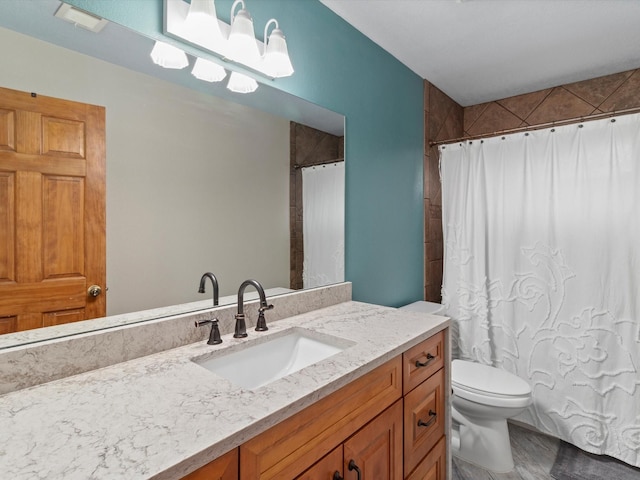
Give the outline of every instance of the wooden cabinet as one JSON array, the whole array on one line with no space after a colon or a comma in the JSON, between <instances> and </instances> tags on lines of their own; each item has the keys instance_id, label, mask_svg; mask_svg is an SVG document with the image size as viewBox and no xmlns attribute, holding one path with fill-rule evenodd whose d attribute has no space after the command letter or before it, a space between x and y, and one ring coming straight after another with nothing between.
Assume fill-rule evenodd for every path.
<instances>
[{"instance_id":1,"label":"wooden cabinet","mask_svg":"<svg viewBox=\"0 0 640 480\"><path fill-rule=\"evenodd\" d=\"M369 423L296 479L297 480L358 480L401 480L403 472L402 461L403 457L402 440L402 399L398 401Z\"/></svg>"},{"instance_id":2,"label":"wooden cabinet","mask_svg":"<svg viewBox=\"0 0 640 480\"><path fill-rule=\"evenodd\" d=\"M446 438L444 435L429 453L418 465L415 470L406 477L406 480L444 480L446 477Z\"/></svg>"},{"instance_id":3,"label":"wooden cabinet","mask_svg":"<svg viewBox=\"0 0 640 480\"><path fill-rule=\"evenodd\" d=\"M299 475L400 398L402 393L401 358L395 358L312 405L301 412L292 416L240 446L240 464L242 479L292 479Z\"/></svg>"},{"instance_id":4,"label":"wooden cabinet","mask_svg":"<svg viewBox=\"0 0 640 480\"><path fill-rule=\"evenodd\" d=\"M345 479L361 480L401 480L403 476L402 417L402 400L398 400L394 405L386 410L378 417L363 428L344 443L344 457L343 470ZM357 469L362 473L358 476Z\"/></svg>"},{"instance_id":5,"label":"wooden cabinet","mask_svg":"<svg viewBox=\"0 0 640 480\"><path fill-rule=\"evenodd\" d=\"M238 480L239 475L238 449L236 448L188 475L181 480Z\"/></svg>"},{"instance_id":6,"label":"wooden cabinet","mask_svg":"<svg viewBox=\"0 0 640 480\"><path fill-rule=\"evenodd\" d=\"M343 446L340 445L303 473L294 480L338 480L343 477Z\"/></svg>"},{"instance_id":7,"label":"wooden cabinet","mask_svg":"<svg viewBox=\"0 0 640 480\"><path fill-rule=\"evenodd\" d=\"M447 459L445 428L448 416L445 399L447 385L445 364L446 332L442 331L400 355L243 444L237 449L188 476L187 480L220 479L265 480L269 479L326 480L445 480ZM202 476L191 476L226 458L226 469L221 470L221 463ZM235 453L235 460L227 456ZM235 463L235 471L228 467Z\"/></svg>"},{"instance_id":8,"label":"wooden cabinet","mask_svg":"<svg viewBox=\"0 0 640 480\"><path fill-rule=\"evenodd\" d=\"M446 440L445 431L446 419L449 413L445 401L445 332L443 331L424 341L403 354L404 432L404 473L406 479L446 480Z\"/></svg>"}]
</instances>

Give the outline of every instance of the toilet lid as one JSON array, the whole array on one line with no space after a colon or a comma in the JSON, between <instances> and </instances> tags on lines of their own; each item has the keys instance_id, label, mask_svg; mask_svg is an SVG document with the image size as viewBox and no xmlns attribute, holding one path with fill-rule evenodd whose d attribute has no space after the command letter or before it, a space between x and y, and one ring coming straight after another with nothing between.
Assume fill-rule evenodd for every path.
<instances>
[{"instance_id":1,"label":"toilet lid","mask_svg":"<svg viewBox=\"0 0 640 480\"><path fill-rule=\"evenodd\" d=\"M473 362L460 360L453 360L452 365L452 384L460 387L493 394L508 396L522 396L531 394L531 389L528 383L519 377L509 372L493 367Z\"/></svg>"}]
</instances>

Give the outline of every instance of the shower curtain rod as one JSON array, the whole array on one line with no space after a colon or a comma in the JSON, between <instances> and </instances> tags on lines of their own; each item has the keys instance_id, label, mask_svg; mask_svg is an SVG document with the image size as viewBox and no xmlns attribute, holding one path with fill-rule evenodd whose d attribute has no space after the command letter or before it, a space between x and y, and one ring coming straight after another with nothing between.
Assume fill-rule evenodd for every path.
<instances>
[{"instance_id":1,"label":"shower curtain rod","mask_svg":"<svg viewBox=\"0 0 640 480\"><path fill-rule=\"evenodd\" d=\"M303 165L295 164L293 166L294 169L298 169L311 167L318 166L326 165L335 163L339 163L344 161L344 158L338 158L330 160L307 165Z\"/></svg>"},{"instance_id":2,"label":"shower curtain rod","mask_svg":"<svg viewBox=\"0 0 640 480\"><path fill-rule=\"evenodd\" d=\"M594 114L562 120L534 125L501 130L488 133L460 137L452 139L429 142L429 146L437 146L447 144L456 143L464 141L488 138L504 134L516 133L536 130L554 126L558 126L605 118L636 113L640 113L640 107L633 107L635 108L624 109L610 112Z\"/></svg>"}]
</instances>

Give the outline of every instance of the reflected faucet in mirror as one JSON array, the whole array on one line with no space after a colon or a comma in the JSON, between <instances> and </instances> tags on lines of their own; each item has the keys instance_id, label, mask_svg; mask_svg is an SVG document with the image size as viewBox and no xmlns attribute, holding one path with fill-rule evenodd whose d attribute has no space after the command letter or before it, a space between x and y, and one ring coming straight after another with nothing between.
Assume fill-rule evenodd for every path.
<instances>
[{"instance_id":1,"label":"reflected faucet in mirror","mask_svg":"<svg viewBox=\"0 0 640 480\"><path fill-rule=\"evenodd\" d=\"M219 302L219 285L216 276L210 272L206 272L201 278L199 286L198 293L205 293L205 288L206 278L210 279L213 286L213 307L218 306Z\"/></svg>"},{"instance_id":2,"label":"reflected faucet in mirror","mask_svg":"<svg viewBox=\"0 0 640 480\"><path fill-rule=\"evenodd\" d=\"M242 338L247 337L244 310L244 299L243 301L244 292L247 286L252 285L258 292L260 300L259 314L255 330L258 331L264 331L268 330L265 319L264 312L275 307L271 304L267 304L265 292L261 284L255 280L250 279L244 281L240 286L238 292L238 308L237 313L235 316L236 321L234 338Z\"/></svg>"}]
</instances>

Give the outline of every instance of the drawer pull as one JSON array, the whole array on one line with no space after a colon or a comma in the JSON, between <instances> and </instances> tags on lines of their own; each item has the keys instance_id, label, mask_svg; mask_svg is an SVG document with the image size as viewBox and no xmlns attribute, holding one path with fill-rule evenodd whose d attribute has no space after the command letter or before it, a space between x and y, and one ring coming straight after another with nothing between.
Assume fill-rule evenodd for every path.
<instances>
[{"instance_id":1,"label":"drawer pull","mask_svg":"<svg viewBox=\"0 0 640 480\"><path fill-rule=\"evenodd\" d=\"M333 475L332 480L344 480L344 478L340 473L339 471L335 471Z\"/></svg>"},{"instance_id":2,"label":"drawer pull","mask_svg":"<svg viewBox=\"0 0 640 480\"><path fill-rule=\"evenodd\" d=\"M353 459L351 459L348 465L349 472L355 470L357 475L357 480L361 480L362 476L361 470L360 469L357 465Z\"/></svg>"},{"instance_id":3,"label":"drawer pull","mask_svg":"<svg viewBox=\"0 0 640 480\"><path fill-rule=\"evenodd\" d=\"M430 426L436 421L437 417L437 413L430 409L428 413L431 418L426 422L425 422L420 419L418 421L417 425L419 426L428 427Z\"/></svg>"},{"instance_id":4,"label":"drawer pull","mask_svg":"<svg viewBox=\"0 0 640 480\"><path fill-rule=\"evenodd\" d=\"M427 361L423 363L424 362L416 361L415 363L416 367L425 367L429 365L436 357L432 355L429 353L427 353L426 357Z\"/></svg>"}]
</instances>

